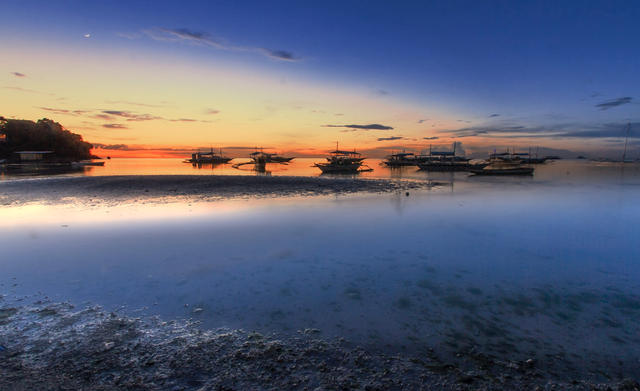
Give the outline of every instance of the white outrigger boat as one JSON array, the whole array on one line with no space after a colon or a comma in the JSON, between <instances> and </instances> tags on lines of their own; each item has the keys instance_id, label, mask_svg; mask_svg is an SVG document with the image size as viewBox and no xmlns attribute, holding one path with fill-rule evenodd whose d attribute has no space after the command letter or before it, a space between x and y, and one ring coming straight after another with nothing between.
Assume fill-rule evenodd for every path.
<instances>
[{"instance_id":1,"label":"white outrigger boat","mask_svg":"<svg viewBox=\"0 0 640 391\"><path fill-rule=\"evenodd\" d=\"M495 154L491 155L486 166L482 168L475 168L469 169L470 173L478 175L531 175L535 171L534 167L524 163L522 159L518 158L516 155L508 153L502 153L500 154Z\"/></svg>"}]
</instances>

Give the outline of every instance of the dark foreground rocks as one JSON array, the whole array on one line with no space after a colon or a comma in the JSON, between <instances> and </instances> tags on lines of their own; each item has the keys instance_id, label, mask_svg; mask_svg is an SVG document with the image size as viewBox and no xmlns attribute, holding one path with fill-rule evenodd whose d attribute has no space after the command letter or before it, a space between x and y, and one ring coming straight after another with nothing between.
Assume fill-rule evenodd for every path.
<instances>
[{"instance_id":1,"label":"dark foreground rocks","mask_svg":"<svg viewBox=\"0 0 640 391\"><path fill-rule=\"evenodd\" d=\"M266 335L240 330L200 330L197 322L183 321L162 322L159 318L137 318L102 311L98 306L79 310L67 303L53 303L46 300L27 305L2 300L0 295L0 390L352 390L640 390L640 386L635 379L613 379L602 382L580 379L551 377L544 369L538 368L535 361L505 362L480 353L469 354L456 364L434 356L422 358L373 354L342 339L328 340L314 338L318 330L301 330L293 337Z\"/></svg>"},{"instance_id":2,"label":"dark foreground rocks","mask_svg":"<svg viewBox=\"0 0 640 391\"><path fill-rule=\"evenodd\" d=\"M401 192L417 189L432 188L438 184L428 181L402 181L345 177L329 177L241 176L159 175L135 175L131 176L73 177L0 181L0 205L15 206L32 203L47 204L61 204L101 206L110 206L143 202L157 203L212 201L235 198L269 198L293 196L310 196L361 193L378 193Z\"/></svg>"}]
</instances>

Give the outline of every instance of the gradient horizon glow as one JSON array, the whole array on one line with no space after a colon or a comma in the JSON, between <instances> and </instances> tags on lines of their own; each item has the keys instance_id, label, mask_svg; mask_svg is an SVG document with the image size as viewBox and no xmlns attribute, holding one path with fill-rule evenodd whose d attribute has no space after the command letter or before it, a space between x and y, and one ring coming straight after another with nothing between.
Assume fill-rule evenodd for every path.
<instances>
[{"instance_id":1,"label":"gradient horizon glow","mask_svg":"<svg viewBox=\"0 0 640 391\"><path fill-rule=\"evenodd\" d=\"M96 146L94 153L101 156L184 156L196 148L221 148L229 155L255 147L298 156L322 156L339 141L342 147L381 156L398 149L420 151L430 147L447 148L457 140L469 154L479 155L509 147L523 149L541 147L561 153L620 157L628 126L631 122L627 158L640 158L640 55L640 5L637 1L415 2L348 1L298 2L290 1L94 2L3 1L0 28L0 115L7 118L52 119Z\"/></svg>"}]
</instances>

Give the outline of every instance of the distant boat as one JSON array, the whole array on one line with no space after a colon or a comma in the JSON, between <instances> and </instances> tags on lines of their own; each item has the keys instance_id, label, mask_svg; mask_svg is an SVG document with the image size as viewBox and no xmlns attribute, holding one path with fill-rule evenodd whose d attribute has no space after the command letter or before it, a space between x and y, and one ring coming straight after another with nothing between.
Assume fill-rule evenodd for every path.
<instances>
[{"instance_id":1,"label":"distant boat","mask_svg":"<svg viewBox=\"0 0 640 391\"><path fill-rule=\"evenodd\" d=\"M347 151L342 151L338 149L338 143L335 151L330 152L330 156L327 163L315 163L314 166L320 169L324 173L350 173L368 171L374 171L369 166L363 165L364 158L354 150L353 152Z\"/></svg>"},{"instance_id":2,"label":"distant boat","mask_svg":"<svg viewBox=\"0 0 640 391\"><path fill-rule=\"evenodd\" d=\"M222 155L222 151L220 149L219 153L214 153L213 149L209 152L197 152L192 154L192 158L184 161L186 163L194 163L192 164L201 163L227 163L233 159L233 158L226 157Z\"/></svg>"},{"instance_id":3,"label":"distant boat","mask_svg":"<svg viewBox=\"0 0 640 391\"><path fill-rule=\"evenodd\" d=\"M385 161L381 162L389 167L412 166L416 166L416 156L412 153L407 153L403 152L403 153L392 154L387 156Z\"/></svg>"},{"instance_id":4,"label":"distant boat","mask_svg":"<svg viewBox=\"0 0 640 391\"><path fill-rule=\"evenodd\" d=\"M635 165L640 163L640 159L630 160L626 160L626 154L628 139L630 128L630 122L628 125L626 132L626 136L624 149L622 157L622 160L613 159L605 158L596 159L592 159L591 162L597 163L601 165L620 166L630 164ZM579 159L583 157L578 157Z\"/></svg>"},{"instance_id":5,"label":"distant boat","mask_svg":"<svg viewBox=\"0 0 640 391\"><path fill-rule=\"evenodd\" d=\"M250 154L249 157L250 161L246 162L237 163L232 166L234 168L238 168L245 165L253 164L256 170L260 171L264 171L266 168L266 164L271 163L287 165L291 160L295 159L295 157L285 157L282 155L262 152L262 147L259 152L256 146L256 151Z\"/></svg>"},{"instance_id":6,"label":"distant boat","mask_svg":"<svg viewBox=\"0 0 640 391\"><path fill-rule=\"evenodd\" d=\"M430 145L429 155L416 157L416 164L420 170L444 172L451 172L468 171L474 168L482 168L489 163L483 163L471 164L469 159L456 155L455 147L453 151L432 151Z\"/></svg>"},{"instance_id":7,"label":"distant boat","mask_svg":"<svg viewBox=\"0 0 640 391\"><path fill-rule=\"evenodd\" d=\"M526 163L516 155L506 152L508 153L495 154L491 155L485 167L481 168L475 168L469 169L469 172L476 175L532 175L535 169Z\"/></svg>"},{"instance_id":8,"label":"distant boat","mask_svg":"<svg viewBox=\"0 0 640 391\"><path fill-rule=\"evenodd\" d=\"M284 155L280 155L276 154L267 154L270 161L270 162L279 163L288 163L292 161L296 157L284 157Z\"/></svg>"},{"instance_id":9,"label":"distant boat","mask_svg":"<svg viewBox=\"0 0 640 391\"><path fill-rule=\"evenodd\" d=\"M105 162L87 161L81 161L77 162L73 162L72 161L71 166L76 168L80 167L93 166L104 166Z\"/></svg>"}]
</instances>

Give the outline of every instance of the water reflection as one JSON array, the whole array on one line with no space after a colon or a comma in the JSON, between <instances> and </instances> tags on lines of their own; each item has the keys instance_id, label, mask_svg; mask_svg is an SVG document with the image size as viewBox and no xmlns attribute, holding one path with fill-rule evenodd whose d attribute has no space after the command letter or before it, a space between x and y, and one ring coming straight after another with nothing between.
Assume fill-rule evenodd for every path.
<instances>
[{"instance_id":1,"label":"water reflection","mask_svg":"<svg viewBox=\"0 0 640 391\"><path fill-rule=\"evenodd\" d=\"M562 183L585 184L596 181L607 184L633 182L640 172L640 165L604 166L583 161L561 160L538 165L532 176L516 178L476 177L466 172L432 172L419 170L415 167L387 167L380 164L380 159L370 159L369 165L375 169L371 172L359 172L356 177L365 178L378 178L404 180L431 180L436 182L459 183L473 183L473 187L484 183L490 186L514 182L546 182L562 176ZM56 175L67 176L85 175L89 176L114 175L247 175L266 174L292 176L320 176L322 172L312 165L318 158L297 158L288 164L267 164L265 171L255 171L253 165L248 169L234 169L231 164L205 164L195 165L182 163L181 159L113 159L106 161L105 167L87 167L79 171L67 171L55 172ZM0 171L1 179L17 178L14 174L6 170ZM23 176L49 174L36 172L23 174Z\"/></svg>"},{"instance_id":2,"label":"water reflection","mask_svg":"<svg viewBox=\"0 0 640 391\"><path fill-rule=\"evenodd\" d=\"M167 319L177 316L201 320L203 327L226 326L266 332L294 333L307 328L319 329L324 337L341 336L376 350L427 354L429 348L450 356L472 348L505 359L534 359L545 365L634 373L638 368L640 298L639 219L640 176L637 170L613 170L570 162L541 167L532 178L474 178L462 173L430 173L402 170L403 179L428 179L448 184L434 190L395 194L301 198L185 204L127 206L81 211L39 206L0 209L0 238L3 293L26 296L42 290L62 301L99 303L109 309L125 306L130 310L148 309L135 314L157 314ZM392 171L377 170L380 176Z\"/></svg>"}]
</instances>

